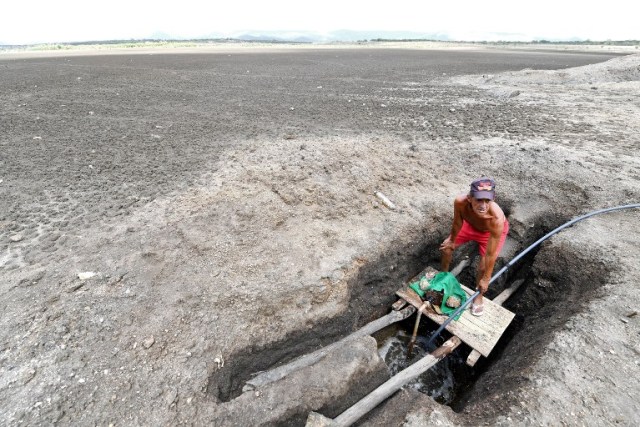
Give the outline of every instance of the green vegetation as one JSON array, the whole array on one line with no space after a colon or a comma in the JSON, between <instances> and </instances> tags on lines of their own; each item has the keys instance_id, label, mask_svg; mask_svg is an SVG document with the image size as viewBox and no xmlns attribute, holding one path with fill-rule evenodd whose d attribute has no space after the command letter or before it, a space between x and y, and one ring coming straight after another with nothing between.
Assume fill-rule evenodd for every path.
<instances>
[{"instance_id":1,"label":"green vegetation","mask_svg":"<svg viewBox=\"0 0 640 427\"><path fill-rule=\"evenodd\" d=\"M46 51L57 50L103 49L118 49L141 48L176 48L201 46L209 43L220 42L220 40L216 40L198 41L194 40L182 41L156 40L113 40L111 41L95 41L64 43L42 44L11 46L4 46L0 45L0 50Z\"/></svg>"},{"instance_id":2,"label":"green vegetation","mask_svg":"<svg viewBox=\"0 0 640 427\"><path fill-rule=\"evenodd\" d=\"M0 45L0 51L4 50L19 51L37 51L94 49L98 50L117 49L159 48L203 47L209 45L224 43L279 44L305 44L300 42L287 42L275 40L240 40L227 38L225 39L204 39L182 40L126 40L94 41L46 44L22 45Z\"/></svg>"},{"instance_id":3,"label":"green vegetation","mask_svg":"<svg viewBox=\"0 0 640 427\"><path fill-rule=\"evenodd\" d=\"M27 50L50 50L51 48L47 49L47 46L54 46L53 49L77 49L81 48L102 49L144 48L173 47L192 47L197 45L196 43L189 41L176 41L154 40L132 40L128 41L118 40L96 42L98 41L70 43L51 45L36 45L28 47Z\"/></svg>"},{"instance_id":4,"label":"green vegetation","mask_svg":"<svg viewBox=\"0 0 640 427\"><path fill-rule=\"evenodd\" d=\"M491 42L473 42L480 44L500 44L519 45L517 44L526 45L536 44L555 45L567 45L584 46L588 45L611 46L636 46L640 45L640 40L624 40L616 41L612 40L600 41L585 40L575 41L559 41L539 40L535 40L531 42L509 42L505 41Z\"/></svg>"},{"instance_id":5,"label":"green vegetation","mask_svg":"<svg viewBox=\"0 0 640 427\"><path fill-rule=\"evenodd\" d=\"M570 41L551 41L547 40L521 41L479 41L449 40L423 39L390 39L376 38L378 39L364 40L357 41L361 43L366 42L426 42L449 43L453 44L460 43L486 45L520 45L525 46L541 44L548 45L561 45L592 46L596 45L601 46L605 45L614 46L640 46L640 40L618 40L594 41L590 40Z\"/></svg>"}]
</instances>

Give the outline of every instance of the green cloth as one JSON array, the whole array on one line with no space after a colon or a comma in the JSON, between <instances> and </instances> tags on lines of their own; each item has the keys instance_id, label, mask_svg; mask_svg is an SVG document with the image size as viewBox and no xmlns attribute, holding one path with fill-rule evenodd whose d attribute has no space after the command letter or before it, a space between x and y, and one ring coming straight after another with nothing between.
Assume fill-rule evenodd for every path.
<instances>
[{"instance_id":1,"label":"green cloth","mask_svg":"<svg viewBox=\"0 0 640 427\"><path fill-rule=\"evenodd\" d=\"M425 278L410 284L409 287L415 291L421 298L424 297L425 293L422 289L426 289L445 293L444 294L440 308L443 314L448 315L454 312L457 308L451 308L446 305L446 301L450 296L454 296L460 299L461 305L463 305L467 299L467 295L454 275L449 272L440 272L427 282L428 286L425 287ZM462 313L462 311L453 319L458 320Z\"/></svg>"}]
</instances>

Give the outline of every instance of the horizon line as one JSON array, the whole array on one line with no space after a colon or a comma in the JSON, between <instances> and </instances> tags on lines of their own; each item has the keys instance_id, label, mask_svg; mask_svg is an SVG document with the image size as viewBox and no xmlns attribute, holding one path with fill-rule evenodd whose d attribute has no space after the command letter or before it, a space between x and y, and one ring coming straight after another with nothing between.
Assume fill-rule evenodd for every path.
<instances>
[{"instance_id":1,"label":"horizon line","mask_svg":"<svg viewBox=\"0 0 640 427\"><path fill-rule=\"evenodd\" d=\"M640 44L640 40L632 39L625 39L615 40L611 39L603 40L579 39L547 39L543 38L528 40L473 40L430 38L393 38L377 37L354 40L313 40L289 39L265 34L261 35L247 33L234 37L206 37L184 38L172 38L152 37L73 41L40 42L12 44L0 43L0 48L45 46L54 45L67 45L72 46L129 43L143 43L147 42L162 43L211 42L239 42L258 43L262 42L277 43L311 44L326 43L351 43L374 42L416 42L420 41L427 42L452 43L491 44L593 44Z\"/></svg>"}]
</instances>

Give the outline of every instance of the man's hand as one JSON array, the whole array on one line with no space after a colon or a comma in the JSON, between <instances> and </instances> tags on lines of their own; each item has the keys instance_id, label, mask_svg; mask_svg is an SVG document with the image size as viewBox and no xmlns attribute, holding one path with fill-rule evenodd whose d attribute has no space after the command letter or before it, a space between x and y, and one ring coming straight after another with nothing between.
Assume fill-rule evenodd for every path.
<instances>
[{"instance_id":1,"label":"man's hand","mask_svg":"<svg viewBox=\"0 0 640 427\"><path fill-rule=\"evenodd\" d=\"M486 293L488 289L490 279L483 278L479 280L477 284L477 290L479 290L482 295Z\"/></svg>"},{"instance_id":2,"label":"man's hand","mask_svg":"<svg viewBox=\"0 0 640 427\"><path fill-rule=\"evenodd\" d=\"M452 240L450 235L447 239L444 240L440 247L440 251L453 251L455 248L454 242Z\"/></svg>"}]
</instances>

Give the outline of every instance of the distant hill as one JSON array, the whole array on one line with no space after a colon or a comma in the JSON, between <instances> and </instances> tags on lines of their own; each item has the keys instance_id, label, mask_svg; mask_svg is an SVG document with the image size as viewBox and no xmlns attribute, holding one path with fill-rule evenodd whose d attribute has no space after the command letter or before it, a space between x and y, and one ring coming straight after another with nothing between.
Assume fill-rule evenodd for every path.
<instances>
[{"instance_id":1,"label":"distant hill","mask_svg":"<svg viewBox=\"0 0 640 427\"><path fill-rule=\"evenodd\" d=\"M293 42L309 43L328 42L352 42L381 39L390 40L414 40L418 39L425 40L449 41L450 39L446 34L436 33L425 33L401 31L364 31L338 30L324 33L300 31L267 31L253 32L249 31L237 33L226 34L214 33L209 35L215 38L225 37L239 40L254 41L270 41Z\"/></svg>"},{"instance_id":2,"label":"distant hill","mask_svg":"<svg viewBox=\"0 0 640 427\"><path fill-rule=\"evenodd\" d=\"M0 42L0 50L37 48L63 49L73 46L104 45L131 47L141 44L176 43L243 42L298 43L364 42L369 41L424 41L461 42L483 44L527 44L531 43L542 44L603 45L630 46L640 46L640 40L612 40L600 41L571 38L563 40L547 39L540 37L533 40L524 40L523 34L513 33L498 33L486 34L485 40L463 40L450 37L447 33L435 32L387 31L367 31L337 30L328 32L296 31L244 31L233 33L222 33L214 32L198 37L187 38L160 31L152 33L149 37L140 39L100 40L72 41L56 41L19 45L11 45Z\"/></svg>"}]
</instances>

